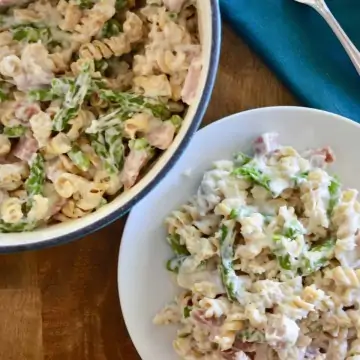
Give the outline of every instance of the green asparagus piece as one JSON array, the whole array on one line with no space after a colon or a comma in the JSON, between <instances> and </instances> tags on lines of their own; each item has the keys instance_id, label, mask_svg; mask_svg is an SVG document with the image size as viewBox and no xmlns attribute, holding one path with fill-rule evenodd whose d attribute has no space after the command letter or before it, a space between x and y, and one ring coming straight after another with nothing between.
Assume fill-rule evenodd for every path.
<instances>
[{"instance_id":1,"label":"green asparagus piece","mask_svg":"<svg viewBox=\"0 0 360 360\"><path fill-rule=\"evenodd\" d=\"M230 220L231 219L235 219L237 218L239 213L238 210L234 209L232 209L229 215Z\"/></svg>"},{"instance_id":2,"label":"green asparagus piece","mask_svg":"<svg viewBox=\"0 0 360 360\"><path fill-rule=\"evenodd\" d=\"M29 25L19 25L11 29L12 34L14 40L21 41L29 43L35 43L39 41L40 41L44 44L48 44L51 39L51 33L49 28L45 27L36 27Z\"/></svg>"},{"instance_id":3,"label":"green asparagus piece","mask_svg":"<svg viewBox=\"0 0 360 360\"><path fill-rule=\"evenodd\" d=\"M110 160L110 156L108 151L103 133L99 133L95 134L92 134L89 136L91 144L92 147L98 156L100 157L104 164L106 171L110 174L114 174L118 173L118 170L116 166Z\"/></svg>"},{"instance_id":4,"label":"green asparagus piece","mask_svg":"<svg viewBox=\"0 0 360 360\"><path fill-rule=\"evenodd\" d=\"M281 268L283 268L285 270L292 270L292 265L290 257L290 255L288 254L284 256L281 256L277 257L277 259Z\"/></svg>"},{"instance_id":5,"label":"green asparagus piece","mask_svg":"<svg viewBox=\"0 0 360 360\"><path fill-rule=\"evenodd\" d=\"M241 176L245 178L250 181L253 181L254 183L263 187L267 190L270 191L270 179L267 175L262 173L259 169L249 166L248 165L250 164L246 164L245 166L237 168L233 170L233 174L237 176Z\"/></svg>"},{"instance_id":6,"label":"green asparagus piece","mask_svg":"<svg viewBox=\"0 0 360 360\"><path fill-rule=\"evenodd\" d=\"M129 141L129 147L134 150L141 150L145 149L150 148L150 146L148 142L145 138L140 138L138 139L134 139Z\"/></svg>"},{"instance_id":7,"label":"green asparagus piece","mask_svg":"<svg viewBox=\"0 0 360 360\"><path fill-rule=\"evenodd\" d=\"M117 35L122 31L122 27L120 23L117 20L113 19L109 19L104 25L101 32L102 37L109 38Z\"/></svg>"},{"instance_id":8,"label":"green asparagus piece","mask_svg":"<svg viewBox=\"0 0 360 360\"><path fill-rule=\"evenodd\" d=\"M220 249L220 257L221 259L220 270L222 281L226 290L228 298L232 301L236 301L239 295L236 282L237 280L237 276L233 267L232 263L234 252L233 248L235 236L234 231L234 223L228 227L224 223L221 228Z\"/></svg>"},{"instance_id":9,"label":"green asparagus piece","mask_svg":"<svg viewBox=\"0 0 360 360\"><path fill-rule=\"evenodd\" d=\"M92 8L95 2L94 0L75 0L75 4L76 4L82 9L88 9Z\"/></svg>"},{"instance_id":10,"label":"green asparagus piece","mask_svg":"<svg viewBox=\"0 0 360 360\"><path fill-rule=\"evenodd\" d=\"M332 213L334 208L338 202L340 197L340 188L341 186L339 180L335 177L333 177L328 188L329 193L330 197L328 207L328 216L331 216Z\"/></svg>"},{"instance_id":11,"label":"green asparagus piece","mask_svg":"<svg viewBox=\"0 0 360 360\"><path fill-rule=\"evenodd\" d=\"M3 134L7 136L9 138L18 138L22 136L26 133L27 129L25 126L21 125L17 125L17 126L8 127L4 127L3 130Z\"/></svg>"},{"instance_id":12,"label":"green asparagus piece","mask_svg":"<svg viewBox=\"0 0 360 360\"><path fill-rule=\"evenodd\" d=\"M165 120L169 119L171 117L171 113L166 104L160 102L153 99L147 98L143 96L125 92L118 92L111 90L99 89L99 96L103 99L122 107L124 111L125 110L130 113L142 112L147 110L152 112L155 117Z\"/></svg>"},{"instance_id":13,"label":"green asparagus piece","mask_svg":"<svg viewBox=\"0 0 360 360\"><path fill-rule=\"evenodd\" d=\"M280 267L285 270L294 270L294 266L291 259L290 255L286 253L286 249L282 241L289 242L287 241L291 241L295 240L284 235L278 234L273 234L272 238L275 245L273 252L276 257L277 260Z\"/></svg>"},{"instance_id":14,"label":"green asparagus piece","mask_svg":"<svg viewBox=\"0 0 360 360\"><path fill-rule=\"evenodd\" d=\"M120 10L124 9L127 5L127 0L116 0L115 3L116 10Z\"/></svg>"},{"instance_id":15,"label":"green asparagus piece","mask_svg":"<svg viewBox=\"0 0 360 360\"><path fill-rule=\"evenodd\" d=\"M29 231L33 230L36 226L37 224L34 222L30 222L22 221L18 223L13 224L4 222L3 220L0 220L0 233L11 233Z\"/></svg>"},{"instance_id":16,"label":"green asparagus piece","mask_svg":"<svg viewBox=\"0 0 360 360\"><path fill-rule=\"evenodd\" d=\"M180 267L187 257L188 256L177 256L177 255L167 261L166 265L166 269L171 272L178 273L180 268Z\"/></svg>"},{"instance_id":17,"label":"green asparagus piece","mask_svg":"<svg viewBox=\"0 0 360 360\"><path fill-rule=\"evenodd\" d=\"M65 96L62 108L54 117L53 122L54 130L58 131L62 131L66 126L71 119L76 116L88 92L91 85L90 67L89 63L85 65L73 84L69 83L69 89Z\"/></svg>"},{"instance_id":18,"label":"green asparagus piece","mask_svg":"<svg viewBox=\"0 0 360 360\"><path fill-rule=\"evenodd\" d=\"M109 65L107 61L103 59L99 60L94 60L95 70L98 71L103 74L107 69L108 69Z\"/></svg>"},{"instance_id":19,"label":"green asparagus piece","mask_svg":"<svg viewBox=\"0 0 360 360\"><path fill-rule=\"evenodd\" d=\"M305 252L303 263L301 268L302 274L307 275L318 270L327 265L329 260L333 257L336 241L333 239L329 239L324 242L320 244L314 245L306 254Z\"/></svg>"},{"instance_id":20,"label":"green asparagus piece","mask_svg":"<svg viewBox=\"0 0 360 360\"><path fill-rule=\"evenodd\" d=\"M93 120L91 125L85 132L89 134L95 134L106 130L115 126L117 127L117 126L121 125L124 115L121 109L119 108L107 114L100 116L97 120Z\"/></svg>"},{"instance_id":21,"label":"green asparagus piece","mask_svg":"<svg viewBox=\"0 0 360 360\"><path fill-rule=\"evenodd\" d=\"M247 329L237 333L237 339L239 339L244 342L256 343L260 343L265 342L265 334L262 332L258 330L254 329Z\"/></svg>"},{"instance_id":22,"label":"green asparagus piece","mask_svg":"<svg viewBox=\"0 0 360 360\"><path fill-rule=\"evenodd\" d=\"M86 155L78 146L74 145L71 150L67 153L69 157L72 161L80 170L85 171L89 170L91 164L89 159Z\"/></svg>"},{"instance_id":23,"label":"green asparagus piece","mask_svg":"<svg viewBox=\"0 0 360 360\"><path fill-rule=\"evenodd\" d=\"M60 78L54 78L51 83L51 87L47 89L34 89L29 91L28 95L30 100L35 101L51 101L56 99L63 98L70 91L70 87L74 85L74 80L66 77Z\"/></svg>"},{"instance_id":24,"label":"green asparagus piece","mask_svg":"<svg viewBox=\"0 0 360 360\"><path fill-rule=\"evenodd\" d=\"M243 166L248 163L253 159L244 153L242 152L238 152L234 154L233 159L234 157L234 162L236 166Z\"/></svg>"},{"instance_id":25,"label":"green asparagus piece","mask_svg":"<svg viewBox=\"0 0 360 360\"><path fill-rule=\"evenodd\" d=\"M293 179L295 183L296 186L298 186L305 180L306 180L309 174L309 172L307 171L305 172L300 173L293 177Z\"/></svg>"},{"instance_id":26,"label":"green asparagus piece","mask_svg":"<svg viewBox=\"0 0 360 360\"><path fill-rule=\"evenodd\" d=\"M183 315L185 319L190 317L190 314L192 310L192 307L188 306L184 307L183 311Z\"/></svg>"},{"instance_id":27,"label":"green asparagus piece","mask_svg":"<svg viewBox=\"0 0 360 360\"><path fill-rule=\"evenodd\" d=\"M28 178L25 182L25 188L30 196L37 194L41 194L42 192L45 181L45 170L44 161L43 157L39 154L36 154L32 160L30 166L30 173Z\"/></svg>"},{"instance_id":28,"label":"green asparagus piece","mask_svg":"<svg viewBox=\"0 0 360 360\"><path fill-rule=\"evenodd\" d=\"M51 90L52 89L33 89L28 92L28 96L31 101L44 101L42 102L50 101L57 98L58 97L55 97Z\"/></svg>"},{"instance_id":29,"label":"green asparagus piece","mask_svg":"<svg viewBox=\"0 0 360 360\"><path fill-rule=\"evenodd\" d=\"M175 127L177 132L179 130L182 124L183 120L183 118L181 116L177 115L172 115L170 119L170 120Z\"/></svg>"},{"instance_id":30,"label":"green asparagus piece","mask_svg":"<svg viewBox=\"0 0 360 360\"><path fill-rule=\"evenodd\" d=\"M2 89L0 89L0 103L8 99L8 94Z\"/></svg>"},{"instance_id":31,"label":"green asparagus piece","mask_svg":"<svg viewBox=\"0 0 360 360\"><path fill-rule=\"evenodd\" d=\"M284 226L284 236L288 238L293 240L296 239L297 236L305 234L306 230L305 229L299 220L294 219L288 223L287 222Z\"/></svg>"},{"instance_id":32,"label":"green asparagus piece","mask_svg":"<svg viewBox=\"0 0 360 360\"><path fill-rule=\"evenodd\" d=\"M187 256L190 255L190 254L185 245L182 245L180 242L180 235L176 234L172 234L167 237L167 240L173 251L176 255L183 255Z\"/></svg>"},{"instance_id":33,"label":"green asparagus piece","mask_svg":"<svg viewBox=\"0 0 360 360\"><path fill-rule=\"evenodd\" d=\"M121 134L121 130L115 127L105 130L104 135L105 141L107 145L109 155L109 159L111 163L115 165L118 170L121 170L123 166L125 157L124 154L125 149L123 143Z\"/></svg>"}]
</instances>

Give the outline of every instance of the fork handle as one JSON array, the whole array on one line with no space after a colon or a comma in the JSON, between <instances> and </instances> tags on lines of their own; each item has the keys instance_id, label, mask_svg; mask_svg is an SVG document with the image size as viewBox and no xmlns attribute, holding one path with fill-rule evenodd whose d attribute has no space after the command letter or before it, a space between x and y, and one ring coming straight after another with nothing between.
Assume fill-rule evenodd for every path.
<instances>
[{"instance_id":1,"label":"fork handle","mask_svg":"<svg viewBox=\"0 0 360 360\"><path fill-rule=\"evenodd\" d=\"M340 25L325 3L324 1L318 1L318 3L311 6L321 15L331 28L343 46L349 57L356 69L360 76L360 53Z\"/></svg>"}]
</instances>

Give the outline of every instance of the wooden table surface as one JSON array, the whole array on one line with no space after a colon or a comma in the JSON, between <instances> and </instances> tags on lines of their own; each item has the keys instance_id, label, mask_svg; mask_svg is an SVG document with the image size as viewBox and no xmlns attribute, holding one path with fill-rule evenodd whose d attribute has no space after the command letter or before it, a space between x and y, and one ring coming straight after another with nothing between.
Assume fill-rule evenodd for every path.
<instances>
[{"instance_id":1,"label":"wooden table surface","mask_svg":"<svg viewBox=\"0 0 360 360\"><path fill-rule=\"evenodd\" d=\"M0 255L0 360L7 360L116 360L136 360L140 359L128 335L122 318L117 289L117 267L118 251L122 232L126 217L104 229L73 243L58 247L37 251L6 255ZM224 25L221 61L216 84L211 103L203 123L207 124L232 113L248 109L265 106L295 104L295 100L245 44Z\"/></svg>"}]
</instances>

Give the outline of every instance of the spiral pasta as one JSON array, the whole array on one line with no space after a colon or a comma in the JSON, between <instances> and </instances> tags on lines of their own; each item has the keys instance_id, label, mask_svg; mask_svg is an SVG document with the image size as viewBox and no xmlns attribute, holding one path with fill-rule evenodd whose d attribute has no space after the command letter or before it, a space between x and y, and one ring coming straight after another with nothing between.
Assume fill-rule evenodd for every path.
<instances>
[{"instance_id":1,"label":"spiral pasta","mask_svg":"<svg viewBox=\"0 0 360 360\"><path fill-rule=\"evenodd\" d=\"M30 231L37 227L79 218L104 206L118 194L131 188L152 165L154 159L169 147L181 126L188 107L182 102L181 95L191 60L200 46L193 23L189 28L187 20L196 15L195 3L191 1L183 5L176 14L171 12L162 1L146 2L103 0L96 1L74 0L59 0L49 1L36 0L3 9L0 33L0 98L1 102L0 115L1 130L0 139L0 201L7 200L9 211L0 216L0 232L13 232ZM215 298L219 289L207 279L191 282L185 278L196 293ZM217 240L206 241L206 252L199 252L197 256L209 256L218 250ZM204 221L197 224L201 229L211 226ZM199 259L194 259L191 266L199 265Z\"/></svg>"},{"instance_id":2,"label":"spiral pasta","mask_svg":"<svg viewBox=\"0 0 360 360\"><path fill-rule=\"evenodd\" d=\"M184 315L177 321L180 326L174 345L175 351L184 359L198 358L211 359L243 356L247 358L263 359L268 358L292 360L307 359L331 359L354 360L358 358L358 341L360 333L360 294L359 207L356 190L342 190L340 180L326 172L326 159L333 159L330 148L311 150L301 155L292 148L278 144L275 133L267 133L254 140L254 157L239 152L230 160L218 161L204 174L196 194L186 203L166 218L167 240L173 253L165 267L174 274L179 286L188 290L185 303L177 303L178 309ZM160 323L167 324L166 313Z\"/></svg>"}]
</instances>

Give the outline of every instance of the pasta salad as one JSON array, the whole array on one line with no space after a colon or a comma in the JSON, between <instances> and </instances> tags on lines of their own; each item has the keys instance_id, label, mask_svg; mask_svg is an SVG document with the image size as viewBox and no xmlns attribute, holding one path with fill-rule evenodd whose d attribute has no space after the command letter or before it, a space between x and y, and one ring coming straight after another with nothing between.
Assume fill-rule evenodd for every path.
<instances>
[{"instance_id":1,"label":"pasta salad","mask_svg":"<svg viewBox=\"0 0 360 360\"><path fill-rule=\"evenodd\" d=\"M360 354L360 205L357 200L358 190L342 189L339 179L326 171L326 166L335 160L330 148L308 150L300 155L293 147L279 145L276 133L267 133L254 140L254 156L236 153L232 161L217 161L211 170L205 173L195 196L166 219L168 234L167 240L173 252L173 257L165 264L183 290L177 298L154 317L154 324L180 324L173 346L180 357L187 360L277 360L360 360Z\"/></svg>"},{"instance_id":2,"label":"pasta salad","mask_svg":"<svg viewBox=\"0 0 360 360\"><path fill-rule=\"evenodd\" d=\"M0 20L0 232L12 232L29 231L39 226L79 218L98 209L118 194L131 188L161 154L169 147L181 126L187 107L193 100L201 70L201 49L197 25L197 12L194 0L39 0L26 3L12 0L2 0L0 5L7 6Z\"/></svg>"}]
</instances>

